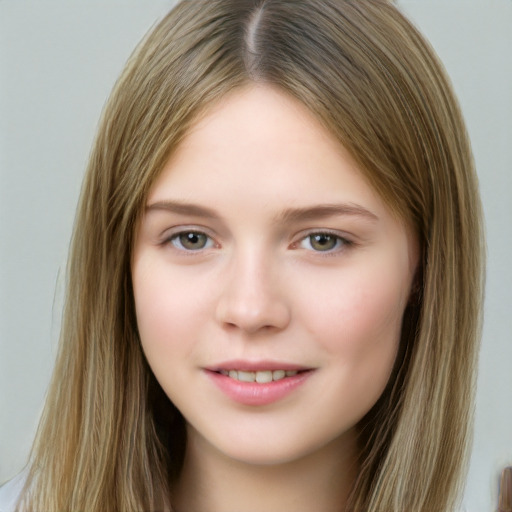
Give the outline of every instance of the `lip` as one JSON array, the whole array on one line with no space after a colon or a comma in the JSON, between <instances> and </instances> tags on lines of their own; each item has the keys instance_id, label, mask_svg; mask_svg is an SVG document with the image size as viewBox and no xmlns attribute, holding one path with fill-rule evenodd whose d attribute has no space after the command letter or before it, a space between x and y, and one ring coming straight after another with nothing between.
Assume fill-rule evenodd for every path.
<instances>
[{"instance_id":1,"label":"lip","mask_svg":"<svg viewBox=\"0 0 512 512\"><path fill-rule=\"evenodd\" d=\"M222 362L214 366L207 367L206 370L217 372L224 370L261 371L273 371L277 370L294 371L302 371L311 369L311 368L300 365L290 363L281 361L277 361L261 360L257 361L235 360Z\"/></svg>"},{"instance_id":2,"label":"lip","mask_svg":"<svg viewBox=\"0 0 512 512\"><path fill-rule=\"evenodd\" d=\"M233 360L220 363L218 365L206 368L204 370L209 379L230 399L242 405L255 406L268 405L283 399L291 394L305 383L315 369L289 363L274 361L251 361ZM267 383L243 382L236 380L220 373L221 370L238 370L250 372L283 370L288 371L298 371L295 375Z\"/></svg>"}]
</instances>

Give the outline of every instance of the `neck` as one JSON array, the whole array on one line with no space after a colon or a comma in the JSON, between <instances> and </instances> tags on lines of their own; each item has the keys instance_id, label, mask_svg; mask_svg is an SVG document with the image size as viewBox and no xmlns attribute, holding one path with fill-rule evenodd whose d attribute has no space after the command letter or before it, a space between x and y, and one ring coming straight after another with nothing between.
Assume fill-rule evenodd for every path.
<instances>
[{"instance_id":1,"label":"neck","mask_svg":"<svg viewBox=\"0 0 512 512\"><path fill-rule=\"evenodd\" d=\"M311 454L294 461L268 465L256 465L232 459L217 451L196 433L189 432L189 436L183 469L174 493L176 510L191 512L279 512L292 510L296 512L344 512L349 494L358 472L357 459L357 445L354 432L335 440Z\"/></svg>"}]
</instances>

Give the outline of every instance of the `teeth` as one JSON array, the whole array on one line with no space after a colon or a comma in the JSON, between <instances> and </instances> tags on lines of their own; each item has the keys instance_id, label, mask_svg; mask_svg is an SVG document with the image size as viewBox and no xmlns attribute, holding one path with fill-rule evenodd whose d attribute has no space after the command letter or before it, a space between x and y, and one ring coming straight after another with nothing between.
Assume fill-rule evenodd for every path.
<instances>
[{"instance_id":1,"label":"teeth","mask_svg":"<svg viewBox=\"0 0 512 512\"><path fill-rule=\"evenodd\" d=\"M230 370L220 370L220 373L225 376L228 376L233 379L243 382L254 383L252 382L261 383L267 383L280 380L286 377L290 377L295 375L299 372L295 370L255 371L257 372Z\"/></svg>"},{"instance_id":2,"label":"teeth","mask_svg":"<svg viewBox=\"0 0 512 512\"><path fill-rule=\"evenodd\" d=\"M277 370L273 372L272 371L273 380L280 380L286 376L286 372L283 370Z\"/></svg>"},{"instance_id":3,"label":"teeth","mask_svg":"<svg viewBox=\"0 0 512 512\"><path fill-rule=\"evenodd\" d=\"M254 372L252 372L238 371L237 373L238 377L237 377L239 381L246 382L254 382L256 376Z\"/></svg>"},{"instance_id":4,"label":"teeth","mask_svg":"<svg viewBox=\"0 0 512 512\"><path fill-rule=\"evenodd\" d=\"M273 372L271 371L258 371L260 372L256 372L255 377L256 382L261 383L265 383L272 382L273 378Z\"/></svg>"}]
</instances>

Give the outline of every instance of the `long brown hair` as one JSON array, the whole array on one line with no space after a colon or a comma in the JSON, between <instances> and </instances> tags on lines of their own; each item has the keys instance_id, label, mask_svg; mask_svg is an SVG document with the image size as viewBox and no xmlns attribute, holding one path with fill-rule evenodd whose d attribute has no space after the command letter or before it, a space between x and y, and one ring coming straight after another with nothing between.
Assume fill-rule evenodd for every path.
<instances>
[{"instance_id":1,"label":"long brown hair","mask_svg":"<svg viewBox=\"0 0 512 512\"><path fill-rule=\"evenodd\" d=\"M349 510L371 512L406 511L443 512L454 509L467 459L480 323L483 252L480 203L470 147L460 111L442 67L428 44L391 2L384 0L200 0L180 2L143 41L127 64L105 108L84 183L74 233L68 271L68 289L58 359L34 449L22 509L58 511L140 511L172 509L172 481L179 473L185 441L182 419L157 384L145 360L138 337L130 276L130 257L135 228L150 186L191 125L219 98L251 81L271 84L303 102L355 157L366 178L393 211L415 229L421 244L421 260L412 300L405 313L400 351L390 384L377 404L361 422L361 471L353 489Z\"/></svg>"}]
</instances>

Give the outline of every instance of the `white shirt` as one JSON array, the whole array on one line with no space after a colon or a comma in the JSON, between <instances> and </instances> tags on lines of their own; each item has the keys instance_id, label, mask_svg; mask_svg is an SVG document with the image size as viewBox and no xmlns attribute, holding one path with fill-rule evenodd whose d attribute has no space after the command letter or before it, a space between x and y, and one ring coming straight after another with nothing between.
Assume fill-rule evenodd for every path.
<instances>
[{"instance_id":1,"label":"white shirt","mask_svg":"<svg viewBox=\"0 0 512 512\"><path fill-rule=\"evenodd\" d=\"M0 487L0 512L14 512L17 501L20 496L23 486L25 482L26 474L25 472L21 472L21 473Z\"/></svg>"}]
</instances>

